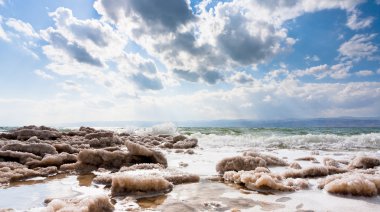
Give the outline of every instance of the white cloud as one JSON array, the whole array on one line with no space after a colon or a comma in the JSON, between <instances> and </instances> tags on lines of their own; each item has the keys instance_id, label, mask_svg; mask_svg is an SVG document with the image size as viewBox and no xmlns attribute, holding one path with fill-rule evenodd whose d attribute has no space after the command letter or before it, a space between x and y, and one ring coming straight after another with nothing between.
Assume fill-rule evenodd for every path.
<instances>
[{"instance_id":1,"label":"white cloud","mask_svg":"<svg viewBox=\"0 0 380 212\"><path fill-rule=\"evenodd\" d=\"M11 18L10 17L6 23L7 26L18 32L23 34L23 35L32 37L37 38L40 36L36 33L31 24L27 23L17 19Z\"/></svg>"},{"instance_id":2,"label":"white cloud","mask_svg":"<svg viewBox=\"0 0 380 212\"><path fill-rule=\"evenodd\" d=\"M31 123L38 124L42 122L44 124L86 121L113 120L119 121L126 120L190 120L231 118L258 119L266 119L299 118L333 116L333 117L350 115L361 116L375 116L380 113L380 93L380 82L323 83L303 83L290 77L280 81L257 81L255 84L228 89L218 90L203 90L188 94L168 95L157 94L153 95L143 95L135 99L126 99L106 98L94 95L85 95L80 97L80 101L63 96L57 99L41 100L14 100L10 99L0 100L0 111L11 111L8 113L0 113L0 120L9 120L23 124ZM78 84L69 82L64 85L69 92L77 92ZM270 103L262 101L270 99Z\"/></svg>"},{"instance_id":3,"label":"white cloud","mask_svg":"<svg viewBox=\"0 0 380 212\"><path fill-rule=\"evenodd\" d=\"M380 0L376 0L376 4L380 5Z\"/></svg>"},{"instance_id":4,"label":"white cloud","mask_svg":"<svg viewBox=\"0 0 380 212\"><path fill-rule=\"evenodd\" d=\"M71 93L82 95L80 96L84 96L88 95L88 94L82 86L78 83L74 81L69 80L65 80L64 82L58 84L64 91L73 92Z\"/></svg>"},{"instance_id":5,"label":"white cloud","mask_svg":"<svg viewBox=\"0 0 380 212\"><path fill-rule=\"evenodd\" d=\"M378 69L377 72L377 74L380 74L380 69Z\"/></svg>"},{"instance_id":6,"label":"white cloud","mask_svg":"<svg viewBox=\"0 0 380 212\"><path fill-rule=\"evenodd\" d=\"M378 48L372 41L376 36L376 34L357 34L352 37L352 38L341 45L338 50L340 54L341 59L344 60L350 60L359 61L363 59L365 59L369 60L373 59L378 50Z\"/></svg>"},{"instance_id":7,"label":"white cloud","mask_svg":"<svg viewBox=\"0 0 380 212\"><path fill-rule=\"evenodd\" d=\"M360 12L356 10L354 10L349 16L346 24L350 29L355 30L363 29L369 27L370 27L374 20L374 17L369 17L360 19L359 16L360 16Z\"/></svg>"},{"instance_id":8,"label":"white cloud","mask_svg":"<svg viewBox=\"0 0 380 212\"><path fill-rule=\"evenodd\" d=\"M35 74L40 77L44 79L50 80L55 78L54 77L39 69L38 69L34 71Z\"/></svg>"},{"instance_id":9,"label":"white cloud","mask_svg":"<svg viewBox=\"0 0 380 212\"><path fill-rule=\"evenodd\" d=\"M353 66L349 63L341 63L330 66L326 64L311 67L303 70L299 70L292 72L293 75L297 77L301 77L309 75L315 76L314 77L319 80L324 78L328 76L334 79L341 79L345 78L349 76L349 71L352 67Z\"/></svg>"},{"instance_id":10,"label":"white cloud","mask_svg":"<svg viewBox=\"0 0 380 212\"><path fill-rule=\"evenodd\" d=\"M0 0L0 6L3 6L5 4L5 0Z\"/></svg>"},{"instance_id":11,"label":"white cloud","mask_svg":"<svg viewBox=\"0 0 380 212\"><path fill-rule=\"evenodd\" d=\"M0 39L4 40L4 41L8 42L12 41L10 39L2 27L2 16L0 16Z\"/></svg>"},{"instance_id":12,"label":"white cloud","mask_svg":"<svg viewBox=\"0 0 380 212\"><path fill-rule=\"evenodd\" d=\"M320 61L320 58L316 55L311 56L307 55L307 57L306 55L304 59L307 61L317 62Z\"/></svg>"},{"instance_id":13,"label":"white cloud","mask_svg":"<svg viewBox=\"0 0 380 212\"><path fill-rule=\"evenodd\" d=\"M253 76L248 74L245 72L236 72L236 73L228 78L228 81L234 83L239 84L243 84L252 83L254 80Z\"/></svg>"},{"instance_id":14,"label":"white cloud","mask_svg":"<svg viewBox=\"0 0 380 212\"><path fill-rule=\"evenodd\" d=\"M361 77L370 76L374 74L374 72L370 70L360 70L362 71L357 71L355 74L358 76L363 76Z\"/></svg>"},{"instance_id":15,"label":"white cloud","mask_svg":"<svg viewBox=\"0 0 380 212\"><path fill-rule=\"evenodd\" d=\"M177 77L190 81L202 81L212 84L223 80L224 75L230 75L229 72L237 67L252 67L258 64L267 62L277 55L295 44L296 39L288 36L287 29L283 26L284 22L298 17L304 14L327 9L339 9L351 11L363 0L340 0L332 1L328 0L318 1L307 0L299 1L272 1L238 0L218 3L213 9L206 9L212 1L204 1L197 6L197 11L191 11L187 1L170 0L153 3L145 0L140 1L122 0L97 0L94 4L95 9L101 14L103 19L116 25L117 29L126 33L128 37L145 49L150 54L158 59L170 71Z\"/></svg>"}]
</instances>

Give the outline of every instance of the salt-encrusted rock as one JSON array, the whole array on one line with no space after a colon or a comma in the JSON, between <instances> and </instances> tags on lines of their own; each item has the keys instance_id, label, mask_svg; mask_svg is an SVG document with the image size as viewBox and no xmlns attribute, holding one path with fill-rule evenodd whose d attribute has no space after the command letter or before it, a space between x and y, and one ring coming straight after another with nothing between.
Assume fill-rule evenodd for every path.
<instances>
[{"instance_id":1,"label":"salt-encrusted rock","mask_svg":"<svg viewBox=\"0 0 380 212\"><path fill-rule=\"evenodd\" d=\"M160 176L146 175L135 175L126 173L122 175L117 175L112 177L112 182L111 191L113 196L125 195L132 194L161 194L170 192L174 185Z\"/></svg>"},{"instance_id":2,"label":"salt-encrusted rock","mask_svg":"<svg viewBox=\"0 0 380 212\"><path fill-rule=\"evenodd\" d=\"M152 169L163 170L165 168L164 166L160 164L150 163L143 163L141 164L136 164L128 167L124 167L120 168L119 172L126 171L132 171L141 170Z\"/></svg>"},{"instance_id":3,"label":"salt-encrusted rock","mask_svg":"<svg viewBox=\"0 0 380 212\"><path fill-rule=\"evenodd\" d=\"M29 153L21 152L6 150L8 151L0 151L0 161L12 161L24 164L32 159L40 160L42 158L32 153Z\"/></svg>"},{"instance_id":4,"label":"salt-encrusted rock","mask_svg":"<svg viewBox=\"0 0 380 212\"><path fill-rule=\"evenodd\" d=\"M114 207L111 203L109 199L106 195L97 195L99 196L81 197L83 198L78 197L71 199L65 199L61 200L59 199L55 199L48 203L47 207L42 210L45 212L66 212L70 211L81 212L110 212L114 211Z\"/></svg>"},{"instance_id":5,"label":"salt-encrusted rock","mask_svg":"<svg viewBox=\"0 0 380 212\"><path fill-rule=\"evenodd\" d=\"M264 189L268 189L280 191L291 191L308 188L308 182L303 179L285 179L281 176L273 173L270 173L269 170L265 170L260 167L255 170L247 171L238 171L240 172L233 171L229 171L224 173L223 178L226 181L232 182L240 184L241 182L247 188L251 190Z\"/></svg>"},{"instance_id":6,"label":"salt-encrusted rock","mask_svg":"<svg viewBox=\"0 0 380 212\"><path fill-rule=\"evenodd\" d=\"M302 169L302 168L299 163L295 162L294 162L290 164L289 167L295 169Z\"/></svg>"},{"instance_id":7,"label":"salt-encrusted rock","mask_svg":"<svg viewBox=\"0 0 380 212\"><path fill-rule=\"evenodd\" d=\"M165 157L161 152L150 149L147 148L141 145L131 142L127 141L125 143L129 151L132 156L131 161L131 163L135 164L136 163L157 163L161 164L165 167L167 167L167 160Z\"/></svg>"},{"instance_id":8,"label":"salt-encrusted rock","mask_svg":"<svg viewBox=\"0 0 380 212\"><path fill-rule=\"evenodd\" d=\"M326 158L323 159L323 164L326 166L332 166L338 168L340 168L340 166L339 162L334 159L326 157Z\"/></svg>"},{"instance_id":9,"label":"salt-encrusted rock","mask_svg":"<svg viewBox=\"0 0 380 212\"><path fill-rule=\"evenodd\" d=\"M57 154L57 152L54 146L48 144L42 143L23 144L19 143L14 143L16 144L10 144L6 145L1 148L2 151L6 151L8 150L22 152L28 152L42 157L47 154Z\"/></svg>"},{"instance_id":10,"label":"salt-encrusted rock","mask_svg":"<svg viewBox=\"0 0 380 212\"><path fill-rule=\"evenodd\" d=\"M29 169L24 167L20 167L11 166L7 167L4 167L0 168L0 184L5 184L11 182L23 180L34 177L41 176L45 177L46 176L52 175L57 173L57 168L55 167L50 167L34 169Z\"/></svg>"},{"instance_id":11,"label":"salt-encrusted rock","mask_svg":"<svg viewBox=\"0 0 380 212\"><path fill-rule=\"evenodd\" d=\"M97 176L94 180L95 183L110 185L112 181L113 177L118 176L129 175L138 177L143 175L144 176L161 176L166 180L174 184L174 185L186 183L190 183L199 182L200 178L198 175L192 174L187 173L173 169L166 169L158 164L137 164L130 167L124 167L120 169L120 171L113 174L109 174Z\"/></svg>"},{"instance_id":12,"label":"salt-encrusted rock","mask_svg":"<svg viewBox=\"0 0 380 212\"><path fill-rule=\"evenodd\" d=\"M315 157L311 156L307 156L305 157L301 157L294 160L299 161L307 161L318 162L318 161Z\"/></svg>"},{"instance_id":13,"label":"salt-encrusted rock","mask_svg":"<svg viewBox=\"0 0 380 212\"><path fill-rule=\"evenodd\" d=\"M174 136L172 140L173 140L173 142L183 141L183 140L187 139L187 137L183 135L176 135L178 136Z\"/></svg>"},{"instance_id":14,"label":"salt-encrusted rock","mask_svg":"<svg viewBox=\"0 0 380 212\"><path fill-rule=\"evenodd\" d=\"M82 150L78 155L78 159L79 163L86 165L90 165L99 168L99 167L108 168L115 168L119 169L120 167L125 166L130 164L131 157L129 153L124 152L120 151L114 151L112 152L104 150L99 149L95 150L91 150L89 149L87 150Z\"/></svg>"},{"instance_id":15,"label":"salt-encrusted rock","mask_svg":"<svg viewBox=\"0 0 380 212\"><path fill-rule=\"evenodd\" d=\"M349 167L352 168L361 168L366 169L375 167L380 165L380 159L376 157L364 156L357 156L350 162Z\"/></svg>"},{"instance_id":16,"label":"salt-encrusted rock","mask_svg":"<svg viewBox=\"0 0 380 212\"><path fill-rule=\"evenodd\" d=\"M318 187L327 191L330 193L347 195L347 194L359 196L375 196L380 194L380 176L376 174L372 175L373 174L351 173L338 174L329 176L324 179L320 180Z\"/></svg>"},{"instance_id":17,"label":"salt-encrusted rock","mask_svg":"<svg viewBox=\"0 0 380 212\"><path fill-rule=\"evenodd\" d=\"M112 147L110 146L118 145L123 143L123 141L121 141L121 139L115 136L116 137L108 137L92 138L91 140L87 140L84 142L90 145L90 147L97 148Z\"/></svg>"},{"instance_id":18,"label":"salt-encrusted rock","mask_svg":"<svg viewBox=\"0 0 380 212\"><path fill-rule=\"evenodd\" d=\"M73 147L68 144L53 144L54 148L56 149L58 153L65 152L71 154L75 153L79 153L79 150Z\"/></svg>"},{"instance_id":19,"label":"salt-encrusted rock","mask_svg":"<svg viewBox=\"0 0 380 212\"><path fill-rule=\"evenodd\" d=\"M244 170L248 171L249 170L253 170L258 167L266 167L266 163L263 159L258 157L244 156L236 156L234 157L229 157L222 160L218 163L216 167L216 171L222 174L227 171L237 171Z\"/></svg>"},{"instance_id":20,"label":"salt-encrusted rock","mask_svg":"<svg viewBox=\"0 0 380 212\"><path fill-rule=\"evenodd\" d=\"M94 129L95 128L81 126L79 129L79 131L82 131L88 133L92 133L97 131Z\"/></svg>"},{"instance_id":21,"label":"salt-encrusted rock","mask_svg":"<svg viewBox=\"0 0 380 212\"><path fill-rule=\"evenodd\" d=\"M41 126L42 127L31 126L27 126L25 127L19 128L8 133L11 135L12 139L23 140L27 140L32 137L35 136L39 139L44 140L55 140L61 137L63 135L55 129L47 127Z\"/></svg>"},{"instance_id":22,"label":"salt-encrusted rock","mask_svg":"<svg viewBox=\"0 0 380 212\"><path fill-rule=\"evenodd\" d=\"M90 140L95 138L98 139L106 137L113 137L113 132L103 132L99 131L101 132L88 133L90 134L85 135L85 139L89 139Z\"/></svg>"},{"instance_id":23,"label":"salt-encrusted rock","mask_svg":"<svg viewBox=\"0 0 380 212\"><path fill-rule=\"evenodd\" d=\"M334 174L347 172L347 170L334 167L330 166L313 166L315 167L310 167L302 169L295 170L295 169L286 171L281 175L286 178L300 178L317 177L330 175Z\"/></svg>"},{"instance_id":24,"label":"salt-encrusted rock","mask_svg":"<svg viewBox=\"0 0 380 212\"><path fill-rule=\"evenodd\" d=\"M32 160L27 162L26 165L27 165L31 168L40 167L54 166L59 167L64 164L69 163L74 163L77 161L77 157L74 155L64 152L59 154L53 155L45 155L45 157L40 160Z\"/></svg>"},{"instance_id":25,"label":"salt-encrusted rock","mask_svg":"<svg viewBox=\"0 0 380 212\"><path fill-rule=\"evenodd\" d=\"M180 149L187 149L196 147L198 142L196 138L195 140L194 138L192 139L187 139L179 141L173 144L173 148Z\"/></svg>"},{"instance_id":26,"label":"salt-encrusted rock","mask_svg":"<svg viewBox=\"0 0 380 212\"><path fill-rule=\"evenodd\" d=\"M244 156L258 157L263 159L264 160L265 160L267 166L286 166L289 164L284 160L275 156L270 155L257 152L251 151L246 151L248 152L244 152L243 155Z\"/></svg>"}]
</instances>

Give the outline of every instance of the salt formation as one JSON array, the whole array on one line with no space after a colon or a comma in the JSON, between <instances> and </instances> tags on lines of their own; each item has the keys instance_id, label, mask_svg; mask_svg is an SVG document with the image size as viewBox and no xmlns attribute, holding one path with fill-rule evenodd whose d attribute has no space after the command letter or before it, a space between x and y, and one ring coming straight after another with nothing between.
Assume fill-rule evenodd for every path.
<instances>
[{"instance_id":1,"label":"salt formation","mask_svg":"<svg viewBox=\"0 0 380 212\"><path fill-rule=\"evenodd\" d=\"M299 163L295 162L294 162L290 164L289 167L295 169L302 169L302 168Z\"/></svg>"},{"instance_id":2,"label":"salt formation","mask_svg":"<svg viewBox=\"0 0 380 212\"><path fill-rule=\"evenodd\" d=\"M196 139L184 139L186 140L182 140L177 142L173 144L173 148L180 149L187 149L196 147L198 142Z\"/></svg>"},{"instance_id":3,"label":"salt formation","mask_svg":"<svg viewBox=\"0 0 380 212\"><path fill-rule=\"evenodd\" d=\"M142 163L140 164L136 164L128 167L124 167L120 168L119 172L120 171L131 171L147 169L156 169L161 170L165 168L164 166L160 164L148 163Z\"/></svg>"},{"instance_id":4,"label":"salt formation","mask_svg":"<svg viewBox=\"0 0 380 212\"><path fill-rule=\"evenodd\" d=\"M84 212L109 212L114 211L114 207L111 203L109 199L106 195L101 195L97 196L94 196L82 198L67 199L63 200L57 199L51 201L43 211L48 212L63 212L67 211Z\"/></svg>"},{"instance_id":5,"label":"salt formation","mask_svg":"<svg viewBox=\"0 0 380 212\"><path fill-rule=\"evenodd\" d=\"M79 150L67 144L55 144L53 145L56 150L58 153L65 152L71 154L75 153L79 153Z\"/></svg>"},{"instance_id":6,"label":"salt formation","mask_svg":"<svg viewBox=\"0 0 380 212\"><path fill-rule=\"evenodd\" d=\"M346 173L344 174L338 174L329 176L321 180L318 187L327 191L330 193L347 195L348 194L359 196L375 196L380 194L380 177L379 173L374 175L370 174L354 173Z\"/></svg>"},{"instance_id":7,"label":"salt formation","mask_svg":"<svg viewBox=\"0 0 380 212\"><path fill-rule=\"evenodd\" d=\"M217 164L216 169L220 174L222 174L227 171L237 171L244 170L246 171L253 170L258 167L277 166L286 166L289 164L285 161L277 157L252 151L248 151L243 153L243 156L241 156L229 157L222 160Z\"/></svg>"},{"instance_id":8,"label":"salt formation","mask_svg":"<svg viewBox=\"0 0 380 212\"><path fill-rule=\"evenodd\" d=\"M280 175L271 173L267 170L261 168L257 168L257 169L249 171L228 171L223 174L223 179L228 182L232 182L240 184L241 182L247 188L251 190L266 189L271 189L279 191L291 191L308 188L308 182L303 179L285 179Z\"/></svg>"},{"instance_id":9,"label":"salt formation","mask_svg":"<svg viewBox=\"0 0 380 212\"><path fill-rule=\"evenodd\" d=\"M243 155L244 156L258 157L263 159L264 160L265 160L267 166L287 166L288 164L287 162L282 159L271 155L265 154L260 153L252 151L247 151L249 152L244 152Z\"/></svg>"},{"instance_id":10,"label":"salt formation","mask_svg":"<svg viewBox=\"0 0 380 212\"><path fill-rule=\"evenodd\" d=\"M338 168L340 167L340 163L337 161L331 158L324 158L323 160L323 164L326 166L332 166Z\"/></svg>"},{"instance_id":11,"label":"salt formation","mask_svg":"<svg viewBox=\"0 0 380 212\"><path fill-rule=\"evenodd\" d=\"M100 167L107 168L115 168L119 169L121 167L125 165L128 165L130 161L130 154L125 152L120 151L116 151L112 152L100 149L93 150L87 149L89 150L82 150L78 155L78 168L82 168L84 166L89 166L94 168L92 169L96 169Z\"/></svg>"},{"instance_id":12,"label":"salt formation","mask_svg":"<svg viewBox=\"0 0 380 212\"><path fill-rule=\"evenodd\" d=\"M289 170L285 171L282 175L283 177L288 178L299 178L318 177L325 176L333 174L342 173L346 172L346 170L344 169L340 169L335 167L329 166L313 166L315 167L311 167L295 170L297 169Z\"/></svg>"},{"instance_id":13,"label":"salt formation","mask_svg":"<svg viewBox=\"0 0 380 212\"><path fill-rule=\"evenodd\" d=\"M62 153L54 155L47 155L41 160L31 160L26 163L30 168L41 167L54 166L59 167L64 164L69 163L74 163L77 161L77 157L74 155L69 154L64 152L65 153Z\"/></svg>"},{"instance_id":14,"label":"salt formation","mask_svg":"<svg viewBox=\"0 0 380 212\"><path fill-rule=\"evenodd\" d=\"M8 164L8 166L0 168L0 184L4 184L15 181L23 180L29 178L40 176L47 176L52 175L57 173L57 168L55 167L50 167L33 169L29 169L25 167L19 166L22 164L18 165L12 164Z\"/></svg>"},{"instance_id":15,"label":"salt formation","mask_svg":"<svg viewBox=\"0 0 380 212\"><path fill-rule=\"evenodd\" d=\"M222 174L227 171L237 171L244 170L248 171L249 170L253 170L258 167L266 167L267 164L266 164L265 160L259 157L243 156L236 156L234 157L229 157L222 160L216 165L216 171Z\"/></svg>"},{"instance_id":16,"label":"salt formation","mask_svg":"<svg viewBox=\"0 0 380 212\"><path fill-rule=\"evenodd\" d=\"M48 144L40 143L34 144L36 143L28 144L17 143L13 144L9 144L2 147L1 150L4 151L8 150L22 152L28 152L42 157L47 154L57 154L57 152L54 146Z\"/></svg>"},{"instance_id":17,"label":"salt formation","mask_svg":"<svg viewBox=\"0 0 380 212\"><path fill-rule=\"evenodd\" d=\"M305 156L307 157L303 157L295 159L297 161L311 161L315 163L319 162L318 161L315 157L309 156Z\"/></svg>"},{"instance_id":18,"label":"salt formation","mask_svg":"<svg viewBox=\"0 0 380 212\"><path fill-rule=\"evenodd\" d=\"M42 158L31 153L20 152L7 150L8 151L0 151L0 161L11 161L18 162L22 164L24 164L28 161L32 159L36 159L38 160Z\"/></svg>"},{"instance_id":19,"label":"salt formation","mask_svg":"<svg viewBox=\"0 0 380 212\"><path fill-rule=\"evenodd\" d=\"M0 137L3 137L8 139L27 140L32 137L35 136L39 139L44 140L55 140L61 137L63 135L55 129L43 126L39 127L33 126L34 125L30 126L27 126L16 129L8 133L4 133L0 135Z\"/></svg>"},{"instance_id":20,"label":"salt formation","mask_svg":"<svg viewBox=\"0 0 380 212\"><path fill-rule=\"evenodd\" d=\"M171 191L173 187L171 183L160 176L146 175L134 175L126 173L127 174L112 176L112 183L111 190L113 196L118 195L133 194L162 193L167 193Z\"/></svg>"},{"instance_id":21,"label":"salt formation","mask_svg":"<svg viewBox=\"0 0 380 212\"><path fill-rule=\"evenodd\" d=\"M172 169L166 169L162 166L158 164L137 164L130 167L122 167L119 172L111 174L99 175L94 180L96 183L109 185L113 182L113 178L118 176L131 175L138 177L141 175L148 176L159 176L172 183L175 185L179 184L188 183L199 182L200 179L198 175L190 174L176 170Z\"/></svg>"},{"instance_id":22,"label":"salt formation","mask_svg":"<svg viewBox=\"0 0 380 212\"><path fill-rule=\"evenodd\" d=\"M161 152L150 149L147 148L141 145L127 141L125 144L127 147L129 151L132 156L131 161L131 163L157 163L161 164L165 167L167 167L167 161L165 157Z\"/></svg>"},{"instance_id":23,"label":"salt formation","mask_svg":"<svg viewBox=\"0 0 380 212\"><path fill-rule=\"evenodd\" d=\"M349 167L352 168L361 168L366 169L375 167L380 165L380 159L376 157L364 156L357 156L350 162Z\"/></svg>"}]
</instances>

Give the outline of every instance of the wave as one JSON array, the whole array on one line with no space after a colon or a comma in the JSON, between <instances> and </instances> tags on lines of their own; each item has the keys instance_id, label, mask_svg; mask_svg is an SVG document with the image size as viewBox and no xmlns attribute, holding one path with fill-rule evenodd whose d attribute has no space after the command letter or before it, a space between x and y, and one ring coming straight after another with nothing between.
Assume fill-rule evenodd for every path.
<instances>
[{"instance_id":1,"label":"wave","mask_svg":"<svg viewBox=\"0 0 380 212\"><path fill-rule=\"evenodd\" d=\"M334 150L346 150L371 149L380 149L380 133L374 133L346 136L331 134L318 134L320 135L313 134L299 135L281 136L277 135L265 136L256 136L251 134L237 135L222 135L195 133L190 136L197 138L201 145L212 147L224 147L232 146L236 147L259 148L278 148L289 149Z\"/></svg>"}]
</instances>

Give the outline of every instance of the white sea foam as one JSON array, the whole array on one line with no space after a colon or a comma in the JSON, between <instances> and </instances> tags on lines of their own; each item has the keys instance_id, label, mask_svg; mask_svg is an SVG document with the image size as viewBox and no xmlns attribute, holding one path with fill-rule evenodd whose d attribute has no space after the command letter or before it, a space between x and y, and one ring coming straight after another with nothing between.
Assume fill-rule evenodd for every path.
<instances>
[{"instance_id":1,"label":"white sea foam","mask_svg":"<svg viewBox=\"0 0 380 212\"><path fill-rule=\"evenodd\" d=\"M166 122L168 123L163 123L150 127L142 128L138 128L134 129L134 133L138 134L139 135L148 135L146 134L155 135L173 135L177 133L177 128L175 124L170 122Z\"/></svg>"},{"instance_id":2,"label":"white sea foam","mask_svg":"<svg viewBox=\"0 0 380 212\"><path fill-rule=\"evenodd\" d=\"M330 134L325 134L289 135L285 135L257 136L249 134L237 135L219 135L211 134L207 135L199 133L196 133L191 135L199 140L199 144L211 147L231 146L236 147L247 147L251 148L260 147L264 148L303 149L314 149L337 150L373 149L377 149L380 148L380 133L374 133L346 136Z\"/></svg>"}]
</instances>

